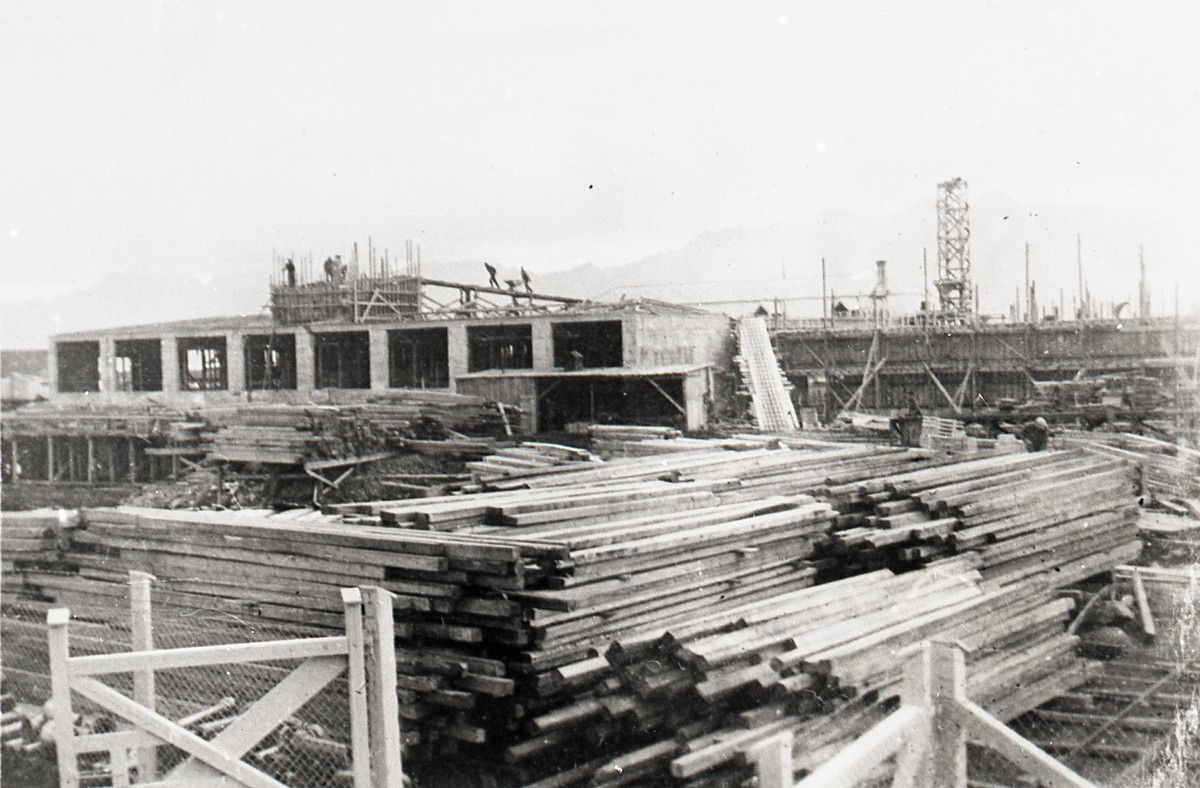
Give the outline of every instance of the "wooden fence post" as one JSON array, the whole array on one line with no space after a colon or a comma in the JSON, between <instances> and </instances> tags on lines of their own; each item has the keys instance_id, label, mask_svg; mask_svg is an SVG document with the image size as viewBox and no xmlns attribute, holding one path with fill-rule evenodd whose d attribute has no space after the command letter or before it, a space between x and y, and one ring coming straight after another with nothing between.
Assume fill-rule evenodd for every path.
<instances>
[{"instance_id":1,"label":"wooden fence post","mask_svg":"<svg viewBox=\"0 0 1200 788\"><path fill-rule=\"evenodd\" d=\"M794 734L790 731L784 731L755 744L747 750L746 757L755 767L758 788L793 788L795 781L793 766L793 748Z\"/></svg>"},{"instance_id":2,"label":"wooden fence post","mask_svg":"<svg viewBox=\"0 0 1200 788\"><path fill-rule=\"evenodd\" d=\"M347 640L348 671L347 676L349 695L351 726L351 760L354 788L371 788L371 744L369 736L369 720L362 603L362 594L358 588L345 588L341 591Z\"/></svg>"},{"instance_id":3,"label":"wooden fence post","mask_svg":"<svg viewBox=\"0 0 1200 788\"><path fill-rule=\"evenodd\" d=\"M392 594L384 589L368 586L361 589L364 605L366 671L370 736L371 768L374 786L378 788L395 788L402 784L403 777L400 742Z\"/></svg>"},{"instance_id":4,"label":"wooden fence post","mask_svg":"<svg viewBox=\"0 0 1200 788\"><path fill-rule=\"evenodd\" d=\"M929 674L933 716L932 721L932 740L929 754L931 785L953 787L966 786L966 732L954 711L966 697L965 657L961 647L952 643L933 641L929 643Z\"/></svg>"},{"instance_id":5,"label":"wooden fence post","mask_svg":"<svg viewBox=\"0 0 1200 788\"><path fill-rule=\"evenodd\" d=\"M905 732L903 743L897 754L897 765L892 784L893 788L914 788L925 785L931 785L930 752L933 735L933 703L930 670L930 644L926 641L916 645L900 655L906 658L900 693L901 707L921 708L923 715Z\"/></svg>"},{"instance_id":6,"label":"wooden fence post","mask_svg":"<svg viewBox=\"0 0 1200 788\"><path fill-rule=\"evenodd\" d=\"M67 608L55 608L47 612L50 671L52 692L50 706L53 711L57 761L61 788L78 788L80 780L74 737L74 714L71 699L70 679L68 670L69 648L68 626L70 614Z\"/></svg>"},{"instance_id":7,"label":"wooden fence post","mask_svg":"<svg viewBox=\"0 0 1200 788\"><path fill-rule=\"evenodd\" d=\"M149 651L154 649L151 597L151 584L155 579L154 575L131 569L130 574L131 646L133 651ZM155 687L155 676L153 670L139 670L133 672L133 698L140 704L151 710L155 709L156 702ZM139 782L150 782L157 778L157 747L146 747L138 750L135 761L138 767Z\"/></svg>"}]
</instances>

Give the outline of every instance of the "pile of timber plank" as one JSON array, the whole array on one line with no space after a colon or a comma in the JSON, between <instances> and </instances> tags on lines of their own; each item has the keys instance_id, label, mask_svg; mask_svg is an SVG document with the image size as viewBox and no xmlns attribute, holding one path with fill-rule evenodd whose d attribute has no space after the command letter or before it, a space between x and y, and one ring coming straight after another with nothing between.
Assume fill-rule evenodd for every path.
<instances>
[{"instance_id":1,"label":"pile of timber plank","mask_svg":"<svg viewBox=\"0 0 1200 788\"><path fill-rule=\"evenodd\" d=\"M656 449L686 441L679 430L671 427L631 425L606 425L594 424L587 428L590 441L594 451L605 458L629 456L638 456L638 451L648 454Z\"/></svg>"},{"instance_id":2,"label":"pile of timber plank","mask_svg":"<svg viewBox=\"0 0 1200 788\"><path fill-rule=\"evenodd\" d=\"M39 565L56 561L68 542L68 531L77 525L78 518L75 512L43 509L31 511L5 512L0 530L0 558L5 572L27 565Z\"/></svg>"},{"instance_id":3,"label":"pile of timber plank","mask_svg":"<svg viewBox=\"0 0 1200 788\"><path fill-rule=\"evenodd\" d=\"M920 446L924 448L952 451L964 451L967 446L967 437L962 422L956 419L948 419L924 414L921 419Z\"/></svg>"},{"instance_id":4,"label":"pile of timber plank","mask_svg":"<svg viewBox=\"0 0 1200 788\"><path fill-rule=\"evenodd\" d=\"M520 410L479 398L447 394L431 394L379 401L332 406L271 404L207 410L202 414L216 428L211 440L210 457L222 461L294 464L308 460L364 456L392 448L429 442L443 444L454 452L481 456L495 448L490 439L461 442L463 431L485 436L520 430Z\"/></svg>"},{"instance_id":5,"label":"pile of timber plank","mask_svg":"<svg viewBox=\"0 0 1200 788\"><path fill-rule=\"evenodd\" d=\"M575 447L543 442L526 441L516 446L502 449L475 461L466 464L476 483L485 485L500 479L536 474L547 469L577 463L592 463L601 461L589 451Z\"/></svg>"},{"instance_id":6,"label":"pile of timber plank","mask_svg":"<svg viewBox=\"0 0 1200 788\"><path fill-rule=\"evenodd\" d=\"M844 564L869 567L918 565L932 558L970 551L979 553L983 575L1012 584L1052 568L1063 585L1076 581L1138 555L1137 529L1139 468L1121 460L1079 452L1044 452L977 459L883 477L870 481L830 485L822 491L840 513L837 537Z\"/></svg>"},{"instance_id":7,"label":"pile of timber plank","mask_svg":"<svg viewBox=\"0 0 1200 788\"><path fill-rule=\"evenodd\" d=\"M150 438L162 435L172 422L183 421L185 417L181 411L156 403L124 403L114 404L46 402L34 402L16 409L5 410L0 420L6 432L24 435L54 435L137 436Z\"/></svg>"},{"instance_id":8,"label":"pile of timber plank","mask_svg":"<svg viewBox=\"0 0 1200 788\"><path fill-rule=\"evenodd\" d=\"M1135 473L1121 460L1064 452L964 461L929 452L853 445L809 449L727 448L716 444L681 452L551 468L492 483L491 493L327 506L328 513L192 512L123 509L86 511L64 559L75 575L29 574L27 592L63 605L88 605L122 619L126 569L148 570L162 580L156 596L178 606L200 607L268 625L333 630L341 628L339 587L372 583L396 593L400 711L422 740L409 756L433 760L454 753L503 780L561 785L637 781L735 784L747 778L746 749L784 727L798 733L797 767L810 769L885 713L895 696L900 654L908 645L941 633L972 645L972 695L1000 717L1018 714L1088 677L1090 666L1076 658L1064 623L1072 602L1054 598L1054 590L1087 574L1113 569L1128 546L1122 513L1106 530L1083 525L1090 499L1121 512ZM874 556L854 552L847 536L857 529L884 533L904 528L909 544L873 547ZM902 561L903 573L872 566L890 548L937 547Z\"/></svg>"},{"instance_id":9,"label":"pile of timber plank","mask_svg":"<svg viewBox=\"0 0 1200 788\"><path fill-rule=\"evenodd\" d=\"M523 412L519 407L471 395L425 390L409 390L382 397L374 397L367 403L355 406L369 418L381 424L390 424L400 428L405 422L414 423L423 419L430 419L450 430L473 435L509 435L523 431Z\"/></svg>"},{"instance_id":10,"label":"pile of timber plank","mask_svg":"<svg viewBox=\"0 0 1200 788\"><path fill-rule=\"evenodd\" d=\"M1064 444L1138 460L1144 464L1146 489L1156 500L1165 501L1195 499L1200 506L1200 451L1161 440L1129 433L1073 432L1063 435L1060 439Z\"/></svg>"},{"instance_id":11,"label":"pile of timber plank","mask_svg":"<svg viewBox=\"0 0 1200 788\"><path fill-rule=\"evenodd\" d=\"M386 446L388 435L376 433L353 414L332 406L308 406L269 405L265 406L242 406L222 416L223 423L211 438L210 457L221 461L296 464L312 459L351 457L378 451Z\"/></svg>"}]
</instances>

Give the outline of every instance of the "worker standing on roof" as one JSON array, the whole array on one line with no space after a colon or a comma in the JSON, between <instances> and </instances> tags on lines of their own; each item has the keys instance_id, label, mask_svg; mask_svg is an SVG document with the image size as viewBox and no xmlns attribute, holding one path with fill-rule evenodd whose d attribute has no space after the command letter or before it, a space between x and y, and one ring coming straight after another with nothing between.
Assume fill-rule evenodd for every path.
<instances>
[{"instance_id":1,"label":"worker standing on roof","mask_svg":"<svg viewBox=\"0 0 1200 788\"><path fill-rule=\"evenodd\" d=\"M489 284L491 287L499 289L500 285L497 279L497 269L489 263L485 261L484 265L489 275Z\"/></svg>"},{"instance_id":2,"label":"worker standing on roof","mask_svg":"<svg viewBox=\"0 0 1200 788\"><path fill-rule=\"evenodd\" d=\"M524 286L527 293L532 294L533 292L531 286L531 278L527 271L522 266L520 270Z\"/></svg>"},{"instance_id":3,"label":"worker standing on roof","mask_svg":"<svg viewBox=\"0 0 1200 788\"><path fill-rule=\"evenodd\" d=\"M296 269L292 259L288 258L284 268L287 287L294 288L296 284Z\"/></svg>"},{"instance_id":4,"label":"worker standing on roof","mask_svg":"<svg viewBox=\"0 0 1200 788\"><path fill-rule=\"evenodd\" d=\"M337 282L339 267L333 257L327 257L323 265L324 272L328 282L332 284Z\"/></svg>"},{"instance_id":5,"label":"worker standing on roof","mask_svg":"<svg viewBox=\"0 0 1200 788\"><path fill-rule=\"evenodd\" d=\"M1046 420L1042 417L1038 417L1033 421L1027 424L1022 428L1020 436L1029 452L1043 451L1047 448L1050 431Z\"/></svg>"}]
</instances>

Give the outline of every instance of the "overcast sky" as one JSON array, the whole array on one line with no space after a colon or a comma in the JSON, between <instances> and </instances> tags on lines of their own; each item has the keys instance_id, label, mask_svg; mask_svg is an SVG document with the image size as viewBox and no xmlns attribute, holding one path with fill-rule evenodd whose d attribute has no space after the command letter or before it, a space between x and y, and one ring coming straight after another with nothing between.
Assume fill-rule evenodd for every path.
<instances>
[{"instance_id":1,"label":"overcast sky","mask_svg":"<svg viewBox=\"0 0 1200 788\"><path fill-rule=\"evenodd\" d=\"M1160 278L1191 277L1200 240L1200 155L1196 143L1200 105L1194 4L1163 2L688 2L406 3L9 2L0 11L0 256L6 301L79 287L116 270L245 268L259 289L274 249L325 255L369 236L396 251L415 238L432 259L489 259L550 271L585 261L611 266L681 246L704 230L803 219L824 208L888 214L934 198L937 182L961 175L975 191L999 191L1019 201L1100 206L1154 225L1156 248L1149 250Z\"/></svg>"}]
</instances>

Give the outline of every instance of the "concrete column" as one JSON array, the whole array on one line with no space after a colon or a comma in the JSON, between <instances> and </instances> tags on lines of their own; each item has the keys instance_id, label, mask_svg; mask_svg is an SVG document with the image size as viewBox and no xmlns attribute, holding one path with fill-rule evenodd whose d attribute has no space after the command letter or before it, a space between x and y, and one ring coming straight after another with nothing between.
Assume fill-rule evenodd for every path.
<instances>
[{"instance_id":1,"label":"concrete column","mask_svg":"<svg viewBox=\"0 0 1200 788\"><path fill-rule=\"evenodd\" d=\"M707 424L707 411L704 396L707 391L707 375L702 370L686 375L683 382L684 405L686 412L686 426L689 431L699 430Z\"/></svg>"},{"instance_id":2,"label":"concrete column","mask_svg":"<svg viewBox=\"0 0 1200 788\"><path fill-rule=\"evenodd\" d=\"M99 391L106 394L116 391L115 356L115 340L110 337L102 337L99 342Z\"/></svg>"},{"instance_id":3,"label":"concrete column","mask_svg":"<svg viewBox=\"0 0 1200 788\"><path fill-rule=\"evenodd\" d=\"M311 392L315 386L315 362L313 336L311 332L306 330L297 330L295 336L297 390Z\"/></svg>"},{"instance_id":4,"label":"concrete column","mask_svg":"<svg viewBox=\"0 0 1200 788\"><path fill-rule=\"evenodd\" d=\"M48 381L51 392L59 392L57 353L57 343L52 341L49 344L47 359L48 369Z\"/></svg>"},{"instance_id":5,"label":"concrete column","mask_svg":"<svg viewBox=\"0 0 1200 788\"><path fill-rule=\"evenodd\" d=\"M532 357L533 369L543 371L554 369L554 355L551 323L547 320L533 320L532 325Z\"/></svg>"},{"instance_id":6,"label":"concrete column","mask_svg":"<svg viewBox=\"0 0 1200 788\"><path fill-rule=\"evenodd\" d=\"M180 390L179 358L177 337L173 335L165 335L160 338L161 346L161 357L162 391L167 392L176 392Z\"/></svg>"},{"instance_id":7,"label":"concrete column","mask_svg":"<svg viewBox=\"0 0 1200 788\"><path fill-rule=\"evenodd\" d=\"M227 376L227 389L231 394L239 395L244 391L246 383L246 370L243 335L239 332L225 333Z\"/></svg>"},{"instance_id":8,"label":"concrete column","mask_svg":"<svg viewBox=\"0 0 1200 788\"><path fill-rule=\"evenodd\" d=\"M387 330L383 328L370 328L369 336L370 390L375 391L386 391L389 387L389 367Z\"/></svg>"},{"instance_id":9,"label":"concrete column","mask_svg":"<svg viewBox=\"0 0 1200 788\"><path fill-rule=\"evenodd\" d=\"M448 367L450 389L455 392L457 388L456 382L458 377L468 372L468 349L467 328L465 324L457 321L448 321L446 325L447 333Z\"/></svg>"}]
</instances>

